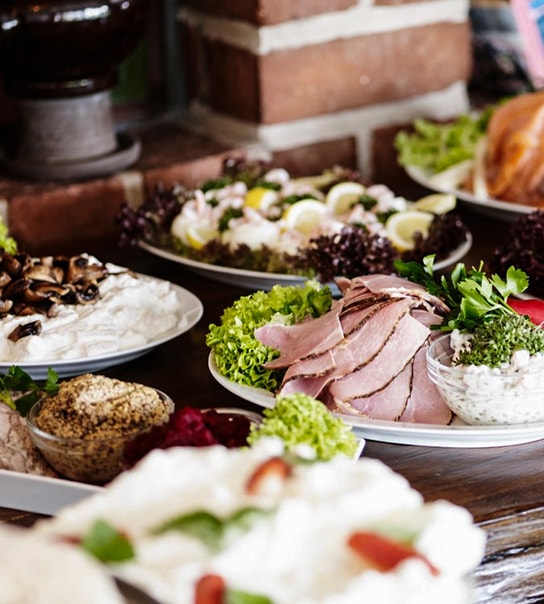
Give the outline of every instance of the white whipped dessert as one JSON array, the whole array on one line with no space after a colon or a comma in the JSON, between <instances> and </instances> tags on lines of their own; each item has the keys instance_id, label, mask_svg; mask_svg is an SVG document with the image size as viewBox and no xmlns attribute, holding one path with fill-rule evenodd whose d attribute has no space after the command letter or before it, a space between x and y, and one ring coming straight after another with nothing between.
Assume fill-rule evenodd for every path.
<instances>
[{"instance_id":1,"label":"white whipped dessert","mask_svg":"<svg viewBox=\"0 0 544 604\"><path fill-rule=\"evenodd\" d=\"M261 444L249 449L228 449L221 447L155 449L132 470L122 474L97 495L62 511L57 517L40 522L36 527L43 535L77 537L86 535L97 520L105 521L130 539L135 549L135 559L113 565L112 572L141 587L164 604L188 604L195 601L195 588L203 576L219 576L228 589L267 596L272 604L350 604L354 602L458 604L471 602L471 589L465 576L477 567L484 553L485 534L473 524L469 511L445 501L424 503L422 496L402 477L377 460L363 458L355 463L342 455L329 462L293 465L287 476L268 476L271 482L255 480L273 457L282 453L280 443L264 438ZM248 528L217 548L196 535L174 529L157 534L155 529L174 519L203 511L224 519L248 507L264 511ZM407 558L393 568L382 571L347 545L349 538L360 531L371 531L394 540L411 535L410 546L418 555Z\"/></svg>"},{"instance_id":2,"label":"white whipped dessert","mask_svg":"<svg viewBox=\"0 0 544 604\"><path fill-rule=\"evenodd\" d=\"M0 320L0 362L13 364L34 362L66 360L99 356L144 346L179 325L185 319L176 290L169 282L135 274L128 271L118 272L121 268L107 265L114 273L99 283L99 299L93 304L59 305L57 316L49 317L39 314L23 316L8 315ZM40 335L26 336L15 342L9 340L8 336L16 326L38 320L43 325Z\"/></svg>"}]
</instances>

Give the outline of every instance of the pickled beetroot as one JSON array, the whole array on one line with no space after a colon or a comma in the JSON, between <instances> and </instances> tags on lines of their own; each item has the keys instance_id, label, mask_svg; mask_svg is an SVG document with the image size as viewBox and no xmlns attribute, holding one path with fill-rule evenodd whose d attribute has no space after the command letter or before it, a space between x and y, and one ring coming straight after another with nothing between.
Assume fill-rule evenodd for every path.
<instances>
[{"instance_id":1,"label":"pickled beetroot","mask_svg":"<svg viewBox=\"0 0 544 604\"><path fill-rule=\"evenodd\" d=\"M168 421L136 437L125 445L123 456L123 463L126 468L132 467L149 452L154 449L165 449L176 446L184 446L201 447L219 444L229 448L246 446L250 428L250 422L247 417L218 412L213 409L203 411L197 408L184 407L171 413Z\"/></svg>"}]
</instances>

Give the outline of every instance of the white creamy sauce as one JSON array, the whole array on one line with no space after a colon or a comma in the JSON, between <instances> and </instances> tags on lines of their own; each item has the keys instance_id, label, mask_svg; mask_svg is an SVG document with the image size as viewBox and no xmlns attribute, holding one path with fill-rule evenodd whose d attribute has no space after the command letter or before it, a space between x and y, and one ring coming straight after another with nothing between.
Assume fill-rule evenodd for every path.
<instances>
[{"instance_id":1,"label":"white creamy sauce","mask_svg":"<svg viewBox=\"0 0 544 604\"><path fill-rule=\"evenodd\" d=\"M268 596L274 604L344 604L371 601L383 603L458 604L472 601L465 575L478 566L484 553L485 533L475 526L467 510L444 501L425 504L421 496L405 479L377 460L363 458L356 462L340 455L330 462L298 465L282 489L264 494L249 494L245 488L246 482L260 462L279 452L278 443L265 439L263 445L247 449L229 449L219 446L200 448L175 448L151 452L136 468L121 475L99 494L64 510L56 517L38 524L38 530L51 535L83 535L97 518L105 519L130 537L136 545L137 560L115 567L118 574L140 586L165 603L182 604L194 601L194 583L205 573L221 574L230 588ZM197 538L177 531L154 537L150 530L177 516L205 509L223 518L245 506L255 506L273 511L223 549L214 553ZM416 559L409 559L388 572L377 572L347 547L346 541L353 532L372 528L379 524L417 533L415 546L441 573L437 576L432 575L426 564Z\"/></svg>"},{"instance_id":2,"label":"white creamy sauce","mask_svg":"<svg viewBox=\"0 0 544 604\"><path fill-rule=\"evenodd\" d=\"M0 362L9 363L52 361L91 357L109 354L144 346L179 325L183 318L183 313L176 291L169 282L125 272L109 276L99 284L100 298L94 303L82 305L59 305L57 315L51 318L38 314L21 317L9 315L0 321ZM42 334L25 337L16 342L9 341L8 336L17 325L24 324L36 320L42 321ZM118 266L108 265L109 270L119 270Z\"/></svg>"},{"instance_id":3,"label":"white creamy sauce","mask_svg":"<svg viewBox=\"0 0 544 604\"><path fill-rule=\"evenodd\" d=\"M526 349L514 352L509 363L504 363L497 367L490 367L486 365L457 365L448 377L449 387L441 386L441 392L451 408L459 417L472 424L506 424L544 421L544 354L540 353L531 355ZM454 352L454 360L459 352L470 346L470 335L461 334L458 330L453 330L450 339L450 345Z\"/></svg>"}]
</instances>

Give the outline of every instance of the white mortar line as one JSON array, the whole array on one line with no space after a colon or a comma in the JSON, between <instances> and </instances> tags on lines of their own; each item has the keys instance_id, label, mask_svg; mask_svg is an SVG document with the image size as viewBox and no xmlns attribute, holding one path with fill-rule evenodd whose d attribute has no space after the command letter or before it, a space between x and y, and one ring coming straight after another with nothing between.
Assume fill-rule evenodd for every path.
<instances>
[{"instance_id":1,"label":"white mortar line","mask_svg":"<svg viewBox=\"0 0 544 604\"><path fill-rule=\"evenodd\" d=\"M186 7L180 9L178 19L190 25L201 29L206 37L218 40L250 51L255 54L260 55L317 44L364 35L382 33L446 22L461 23L468 22L469 0L434 0L391 6L371 6L370 0L360 0L359 4L349 9L321 14L274 25L260 27L238 20L215 17Z\"/></svg>"}]
</instances>

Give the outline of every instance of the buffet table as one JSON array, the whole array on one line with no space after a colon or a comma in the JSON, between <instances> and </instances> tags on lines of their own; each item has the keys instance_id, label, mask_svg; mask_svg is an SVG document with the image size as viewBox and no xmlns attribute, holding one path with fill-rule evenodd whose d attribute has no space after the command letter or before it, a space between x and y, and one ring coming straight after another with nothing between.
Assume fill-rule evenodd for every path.
<instances>
[{"instance_id":1,"label":"buffet table","mask_svg":"<svg viewBox=\"0 0 544 604\"><path fill-rule=\"evenodd\" d=\"M544 600L544 568L541 562L544 552L544 466L544 440L519 445L482 448L454 448L391 444L367 440L364 455L379 459L404 476L428 501L444 498L467 508L488 534L487 554L474 579L478 603L526 603ZM139 249L122 249L97 243L94 249L65 251L71 253L86 251L93 253L103 261L110 261L130 267L139 272L175 282L196 294L204 304L204 315L196 327L138 359L103 371L105 375L148 384L167 392L178 405L242 407L256 410L260 409L226 391L217 383L208 370L208 350L204 342L209 324L218 322L223 309L248 291L208 280L171 261L153 256ZM473 233L475 242L465 261L469 266L489 257L494 245L505 236L507 225L465 210L463 216ZM0 508L0 521L29 527L40 516L26 512Z\"/></svg>"}]
</instances>

